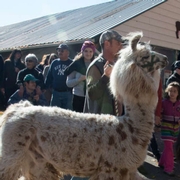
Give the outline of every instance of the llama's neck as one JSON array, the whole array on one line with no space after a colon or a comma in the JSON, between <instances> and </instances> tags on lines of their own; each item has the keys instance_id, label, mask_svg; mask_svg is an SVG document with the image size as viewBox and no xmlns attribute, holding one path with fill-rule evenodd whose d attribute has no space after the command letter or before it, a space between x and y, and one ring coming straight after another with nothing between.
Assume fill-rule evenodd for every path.
<instances>
[{"instance_id":1,"label":"llama's neck","mask_svg":"<svg viewBox=\"0 0 180 180\"><path fill-rule=\"evenodd\" d=\"M137 129L151 133L152 133L154 125L154 121L155 105L146 103L138 103L140 102L133 103L133 101L129 101L129 103L125 102L124 101L125 112L125 116L126 116L131 120L134 122L134 127L135 125Z\"/></svg>"}]
</instances>

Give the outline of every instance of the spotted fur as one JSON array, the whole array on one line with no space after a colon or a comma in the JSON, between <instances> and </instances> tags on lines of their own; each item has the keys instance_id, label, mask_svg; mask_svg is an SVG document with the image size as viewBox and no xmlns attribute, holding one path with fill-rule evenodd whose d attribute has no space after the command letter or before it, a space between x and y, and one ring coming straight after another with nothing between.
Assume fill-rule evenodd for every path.
<instances>
[{"instance_id":1,"label":"spotted fur","mask_svg":"<svg viewBox=\"0 0 180 180\"><path fill-rule=\"evenodd\" d=\"M147 45L142 45L138 44L142 34L137 33L130 36L130 43L128 47L120 52L120 57L113 69L112 75L110 79L110 87L112 92L115 97L121 97L125 106L125 115L121 117L117 117L110 115L101 115L77 113L72 111L54 107L49 107L33 106L27 102L11 105L5 112L1 118L0 139L1 144L0 149L0 180L16 180L22 176L27 180L58 180L64 174L70 174L74 176L90 177L90 180L142 180L143 178L137 173L137 169L143 162L145 158L148 144L153 130L153 115L157 100L157 89L159 78L159 74L156 70L165 66L167 62L167 58L154 52L153 53Z\"/></svg>"}]
</instances>

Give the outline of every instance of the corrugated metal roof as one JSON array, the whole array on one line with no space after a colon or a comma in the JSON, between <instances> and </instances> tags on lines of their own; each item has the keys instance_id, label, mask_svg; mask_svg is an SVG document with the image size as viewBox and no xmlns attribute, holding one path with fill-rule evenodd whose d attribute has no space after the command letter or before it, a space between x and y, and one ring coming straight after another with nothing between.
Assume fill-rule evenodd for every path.
<instances>
[{"instance_id":1,"label":"corrugated metal roof","mask_svg":"<svg viewBox=\"0 0 180 180\"><path fill-rule=\"evenodd\" d=\"M164 0L150 0L146 1L142 0L118 0L114 1L91 6L55 14L42 17L10 25L6 26L0 27L0 51L10 49L16 47L22 47L20 48L32 47L44 44L57 44L63 41L73 41L81 39L87 39L92 38L100 34L104 31L112 28L142 13L166 1Z\"/></svg>"}]
</instances>

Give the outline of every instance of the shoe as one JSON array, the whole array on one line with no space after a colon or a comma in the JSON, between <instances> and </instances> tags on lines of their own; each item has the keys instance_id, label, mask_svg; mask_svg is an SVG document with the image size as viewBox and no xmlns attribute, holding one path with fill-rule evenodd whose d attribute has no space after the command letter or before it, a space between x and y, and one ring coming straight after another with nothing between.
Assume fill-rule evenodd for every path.
<instances>
[{"instance_id":1,"label":"shoe","mask_svg":"<svg viewBox=\"0 0 180 180\"><path fill-rule=\"evenodd\" d=\"M162 165L157 165L162 169L164 169L164 166Z\"/></svg>"},{"instance_id":2,"label":"shoe","mask_svg":"<svg viewBox=\"0 0 180 180\"><path fill-rule=\"evenodd\" d=\"M164 172L164 173L170 176L175 176L175 175L174 171L169 172L165 171Z\"/></svg>"},{"instance_id":3,"label":"shoe","mask_svg":"<svg viewBox=\"0 0 180 180\"><path fill-rule=\"evenodd\" d=\"M140 173L144 175L148 175L148 173L144 166L142 164L138 169L139 173Z\"/></svg>"}]
</instances>

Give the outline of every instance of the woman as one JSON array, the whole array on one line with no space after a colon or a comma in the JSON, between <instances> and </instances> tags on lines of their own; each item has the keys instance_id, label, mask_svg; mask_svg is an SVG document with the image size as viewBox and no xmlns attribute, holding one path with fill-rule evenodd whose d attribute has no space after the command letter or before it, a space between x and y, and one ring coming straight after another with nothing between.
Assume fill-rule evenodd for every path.
<instances>
[{"instance_id":1,"label":"woman","mask_svg":"<svg viewBox=\"0 0 180 180\"><path fill-rule=\"evenodd\" d=\"M37 85L36 92L40 93L39 94L43 92L41 92L44 88L44 82L42 73L37 70L36 67L38 60L38 59L35 54L28 54L25 58L25 64L26 68L25 68L20 71L19 72L17 78L17 83L19 86L20 90L19 93L21 97L22 95L24 90L23 85L24 80L23 82L23 80L26 75L29 74L33 75L36 79L38 79Z\"/></svg>"},{"instance_id":2,"label":"woman","mask_svg":"<svg viewBox=\"0 0 180 180\"><path fill-rule=\"evenodd\" d=\"M58 58L56 54L55 53L51 53L49 57L47 66L44 67L43 73L44 79L46 79L48 71L50 66L53 61L54 60Z\"/></svg>"},{"instance_id":3,"label":"woman","mask_svg":"<svg viewBox=\"0 0 180 180\"><path fill-rule=\"evenodd\" d=\"M2 87L3 76L4 64L4 60L1 54L0 55L0 90ZM6 107L5 100L4 92L0 91L0 110L5 110L5 105Z\"/></svg>"},{"instance_id":4,"label":"woman","mask_svg":"<svg viewBox=\"0 0 180 180\"><path fill-rule=\"evenodd\" d=\"M58 58L56 54L55 53L51 53L48 61L48 65L46 66L45 67L43 71L43 73L44 81L46 79L48 71L50 66L53 61L54 60ZM50 104L50 102L52 93L52 89L50 88L46 89L46 91L44 93L46 99L48 103L49 106Z\"/></svg>"},{"instance_id":5,"label":"woman","mask_svg":"<svg viewBox=\"0 0 180 180\"><path fill-rule=\"evenodd\" d=\"M4 65L3 79L2 83L2 87L1 91L4 93L5 93L6 98L6 102L7 102L9 98L18 88L17 84L16 83L16 79L18 72L24 68L25 66L23 62L21 60L22 54L20 49L14 49L9 56L8 59L5 60Z\"/></svg>"},{"instance_id":6,"label":"woman","mask_svg":"<svg viewBox=\"0 0 180 180\"><path fill-rule=\"evenodd\" d=\"M68 75L66 83L68 87L73 88L73 110L77 112L83 112L85 96L86 88L86 71L89 65L94 58L95 48L95 46L93 42L89 41L85 41L82 46L81 48L81 52L76 56L73 62L69 66L66 70L65 72Z\"/></svg>"},{"instance_id":7,"label":"woman","mask_svg":"<svg viewBox=\"0 0 180 180\"><path fill-rule=\"evenodd\" d=\"M36 69L41 72L43 72L44 69L47 64L48 66L48 62L50 55L51 54L46 54L44 55L43 56L41 61L36 67Z\"/></svg>"}]
</instances>

